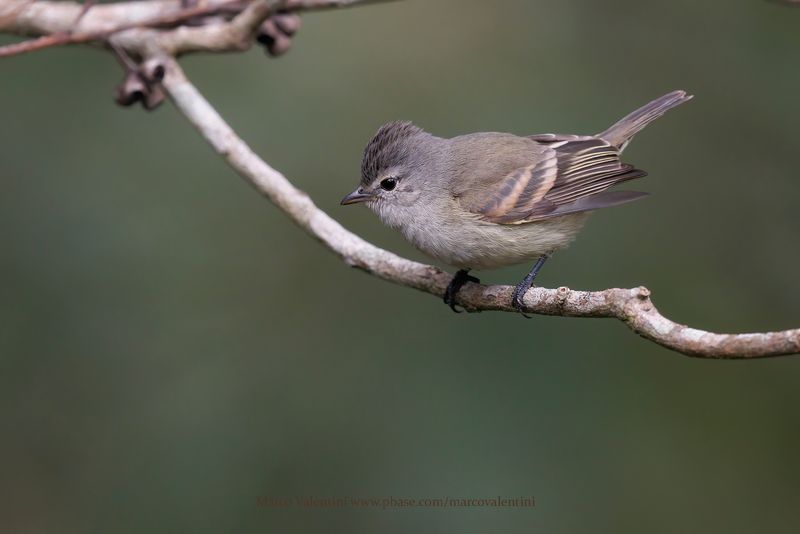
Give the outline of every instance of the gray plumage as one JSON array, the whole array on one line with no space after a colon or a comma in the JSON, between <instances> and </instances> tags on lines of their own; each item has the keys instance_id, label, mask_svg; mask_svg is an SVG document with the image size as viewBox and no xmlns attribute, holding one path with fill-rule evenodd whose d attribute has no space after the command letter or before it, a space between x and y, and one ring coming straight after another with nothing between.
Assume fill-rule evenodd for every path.
<instances>
[{"instance_id":1,"label":"gray plumage","mask_svg":"<svg viewBox=\"0 0 800 534\"><path fill-rule=\"evenodd\" d=\"M620 161L620 154L635 134L668 110L692 98L682 91L675 91L657 99L625 117L608 129L595 136L545 134L524 137L503 133L478 133L447 139L434 136L408 122L395 122L382 126L364 150L360 187L343 200L344 204L364 202L388 225L399 230L416 247L440 261L465 269L486 269L527 262L565 247L574 239L590 211L621 204L641 198L647 194L630 191L608 191L612 186L647 175L643 171Z\"/></svg>"}]
</instances>

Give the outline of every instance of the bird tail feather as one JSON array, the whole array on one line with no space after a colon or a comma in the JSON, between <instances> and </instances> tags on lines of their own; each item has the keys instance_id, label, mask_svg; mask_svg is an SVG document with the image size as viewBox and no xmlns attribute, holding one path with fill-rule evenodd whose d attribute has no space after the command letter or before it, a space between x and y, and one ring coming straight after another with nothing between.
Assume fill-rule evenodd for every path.
<instances>
[{"instance_id":1,"label":"bird tail feather","mask_svg":"<svg viewBox=\"0 0 800 534\"><path fill-rule=\"evenodd\" d=\"M633 136L670 109L690 100L692 96L681 90L676 90L660 97L624 117L602 133L596 135L618 148L620 152L627 146Z\"/></svg>"}]
</instances>

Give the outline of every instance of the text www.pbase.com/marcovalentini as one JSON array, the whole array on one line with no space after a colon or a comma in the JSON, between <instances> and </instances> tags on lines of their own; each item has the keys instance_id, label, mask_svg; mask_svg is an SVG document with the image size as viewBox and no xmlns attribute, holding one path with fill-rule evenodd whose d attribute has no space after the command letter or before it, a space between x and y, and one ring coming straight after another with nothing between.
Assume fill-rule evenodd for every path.
<instances>
[{"instance_id":1,"label":"text www.pbase.com/marcovalentini","mask_svg":"<svg viewBox=\"0 0 800 534\"><path fill-rule=\"evenodd\" d=\"M376 508L385 509L419 508L535 508L535 498L531 496L512 498L497 497L479 498L456 498L447 496L440 498L402 498L393 496L378 498L350 497L323 497L307 496L285 497L258 496L256 500L258 508L267 508L283 509L292 508L319 509L352 508Z\"/></svg>"}]
</instances>

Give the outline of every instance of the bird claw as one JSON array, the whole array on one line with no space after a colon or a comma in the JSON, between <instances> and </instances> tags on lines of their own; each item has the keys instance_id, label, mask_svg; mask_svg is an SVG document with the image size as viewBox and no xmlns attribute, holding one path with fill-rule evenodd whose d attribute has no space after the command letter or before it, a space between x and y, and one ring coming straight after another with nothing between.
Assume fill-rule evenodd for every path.
<instances>
[{"instance_id":1,"label":"bird claw","mask_svg":"<svg viewBox=\"0 0 800 534\"><path fill-rule=\"evenodd\" d=\"M515 310L517 312L525 318L527 319L531 319L531 317L524 313L524 304L523 299L528 290L531 286L524 288L517 286L514 291L511 302L512 306Z\"/></svg>"},{"instance_id":2,"label":"bird claw","mask_svg":"<svg viewBox=\"0 0 800 534\"><path fill-rule=\"evenodd\" d=\"M524 317L528 319L532 318L523 312L524 306L523 299L528 290L534 287L534 280L537 274L548 258L550 254L542 254L527 276L514 289L511 302L513 308Z\"/></svg>"},{"instance_id":3,"label":"bird claw","mask_svg":"<svg viewBox=\"0 0 800 534\"><path fill-rule=\"evenodd\" d=\"M454 313L462 313L460 310L456 309L455 296L455 292L451 289L452 283L451 283L445 292L443 299L444 303L450 307Z\"/></svg>"},{"instance_id":4,"label":"bird claw","mask_svg":"<svg viewBox=\"0 0 800 534\"><path fill-rule=\"evenodd\" d=\"M456 309L456 303L455 298L460 289L468 282L480 283L479 279L468 274L468 271L462 269L457 272L445 291L443 298L444 303L448 305L455 313L462 313L462 311Z\"/></svg>"}]
</instances>

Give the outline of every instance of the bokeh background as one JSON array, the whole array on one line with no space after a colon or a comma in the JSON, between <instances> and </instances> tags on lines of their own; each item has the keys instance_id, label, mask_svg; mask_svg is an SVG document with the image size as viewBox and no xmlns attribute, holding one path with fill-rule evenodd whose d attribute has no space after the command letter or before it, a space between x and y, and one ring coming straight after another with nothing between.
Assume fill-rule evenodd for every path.
<instances>
[{"instance_id":1,"label":"bokeh background","mask_svg":"<svg viewBox=\"0 0 800 534\"><path fill-rule=\"evenodd\" d=\"M353 271L297 228L221 162L169 104L153 113L115 107L111 94L122 73L108 53L73 47L16 57L0 63L0 288L0 529L5 532L301 532L796 533L800 522L800 358L736 362L690 360L640 339L618 322L495 314L454 315L438 299ZM626 158L652 174L636 186L654 194L646 201L596 214L576 244L547 263L540 284L588 289L647 284L662 312L678 321L717 331L753 331L800 327L798 125L800 121L800 10L765 1L410 0L375 7L307 15L291 53L270 61L257 49L243 55L190 57L182 61L196 84L255 149L347 227L385 248L416 259L425 259L366 210L337 205L357 182L361 149L379 124L407 118L444 137L475 131L594 133L664 91L683 87L697 98L656 122L629 147ZM375 497L536 497L534 509L267 509L256 506L256 496ZM527 266L478 274L486 282L517 283Z\"/></svg>"}]
</instances>

